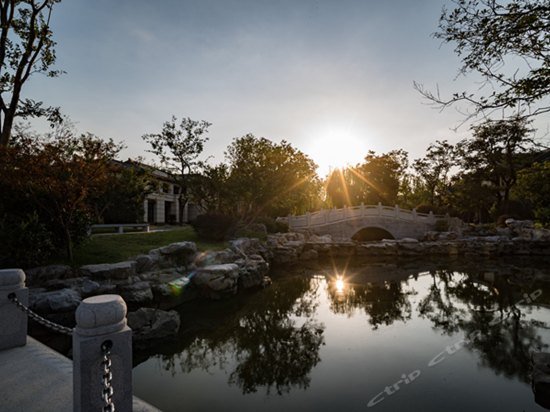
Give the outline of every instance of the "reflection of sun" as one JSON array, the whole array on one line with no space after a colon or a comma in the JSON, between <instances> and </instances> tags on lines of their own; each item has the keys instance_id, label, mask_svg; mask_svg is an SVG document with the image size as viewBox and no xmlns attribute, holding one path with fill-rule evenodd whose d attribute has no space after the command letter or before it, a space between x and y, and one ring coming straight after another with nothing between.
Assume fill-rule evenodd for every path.
<instances>
[{"instance_id":1,"label":"reflection of sun","mask_svg":"<svg viewBox=\"0 0 550 412\"><path fill-rule=\"evenodd\" d=\"M318 172L321 177L326 176L331 169L340 168L350 165L354 165L362 161L367 152L367 148L365 139L360 139L352 133L348 131L328 130L314 136L311 141L309 149L307 152L319 167Z\"/></svg>"},{"instance_id":2,"label":"reflection of sun","mask_svg":"<svg viewBox=\"0 0 550 412\"><path fill-rule=\"evenodd\" d=\"M343 279L340 277L338 277L335 282L336 293L339 294L343 294L344 292L345 287L345 283Z\"/></svg>"}]
</instances>

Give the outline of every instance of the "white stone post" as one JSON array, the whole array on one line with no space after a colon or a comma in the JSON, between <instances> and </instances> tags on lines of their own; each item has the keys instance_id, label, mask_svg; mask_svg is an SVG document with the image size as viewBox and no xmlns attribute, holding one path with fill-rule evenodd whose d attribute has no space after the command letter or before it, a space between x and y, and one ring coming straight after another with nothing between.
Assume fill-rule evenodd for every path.
<instances>
[{"instance_id":1,"label":"white stone post","mask_svg":"<svg viewBox=\"0 0 550 412\"><path fill-rule=\"evenodd\" d=\"M288 221L288 228L290 232L292 229L292 215L289 214L287 217Z\"/></svg>"},{"instance_id":2,"label":"white stone post","mask_svg":"<svg viewBox=\"0 0 550 412\"><path fill-rule=\"evenodd\" d=\"M309 211L307 212L306 213L306 222L308 229L311 225L311 215Z\"/></svg>"},{"instance_id":3,"label":"white stone post","mask_svg":"<svg viewBox=\"0 0 550 412\"><path fill-rule=\"evenodd\" d=\"M18 309L15 304L10 301L8 296L13 293L20 302L28 307L28 290L25 286L25 274L23 270L19 269L4 269L0 271L0 350L26 345L27 335L27 325L28 319L27 314Z\"/></svg>"},{"instance_id":4,"label":"white stone post","mask_svg":"<svg viewBox=\"0 0 550 412\"><path fill-rule=\"evenodd\" d=\"M361 213L361 217L364 217L366 213L366 211L365 206L363 202L362 201L360 207Z\"/></svg>"},{"instance_id":5,"label":"white stone post","mask_svg":"<svg viewBox=\"0 0 550 412\"><path fill-rule=\"evenodd\" d=\"M111 365L113 394L112 399L117 412L132 412L132 333L126 322L126 305L123 299L117 295L101 295L88 298L81 302L76 312L76 326L73 333L73 410L79 412L87 412L103 410L104 402L102 398L103 384L103 357L102 346L105 342L111 345Z\"/></svg>"},{"instance_id":6,"label":"white stone post","mask_svg":"<svg viewBox=\"0 0 550 412\"><path fill-rule=\"evenodd\" d=\"M378 202L377 208L378 212L378 215L381 216L382 214L382 206L381 202Z\"/></svg>"},{"instance_id":7,"label":"white stone post","mask_svg":"<svg viewBox=\"0 0 550 412\"><path fill-rule=\"evenodd\" d=\"M416 222L418 219L416 208L415 207L412 211L413 218L413 222L414 221Z\"/></svg>"},{"instance_id":8,"label":"white stone post","mask_svg":"<svg viewBox=\"0 0 550 412\"><path fill-rule=\"evenodd\" d=\"M400 213L400 209L398 205L395 205L395 217L398 218Z\"/></svg>"}]
</instances>

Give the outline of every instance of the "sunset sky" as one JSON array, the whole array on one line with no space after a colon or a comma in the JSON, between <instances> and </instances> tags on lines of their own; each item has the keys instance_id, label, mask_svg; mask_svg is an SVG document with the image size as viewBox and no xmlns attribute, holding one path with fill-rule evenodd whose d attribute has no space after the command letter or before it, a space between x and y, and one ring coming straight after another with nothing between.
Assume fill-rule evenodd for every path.
<instances>
[{"instance_id":1,"label":"sunset sky","mask_svg":"<svg viewBox=\"0 0 550 412\"><path fill-rule=\"evenodd\" d=\"M147 145L141 138L142 134L159 131L163 122L174 115L212 122L204 157L213 156L212 162L222 161L225 148L233 138L249 133L276 141L284 139L311 156L320 165L319 174L324 175L330 167L360 161L369 149L382 152L398 148L407 149L412 159L422 156L428 144L436 139L447 139L454 142L469 134L467 125L455 132L451 130L464 118L452 108L442 113L427 106L412 86L415 80L434 90L438 83L442 94L476 86L474 77L456 79L459 63L451 45L445 45L430 36L436 29L442 6L453 4L444 0L334 0L328 1L300 0L165 0L161 1L127 0L69 0L56 5L52 26L57 43L58 67L68 72L56 80L35 76L26 89L26 95L62 108L77 124L79 130L126 143L122 158L146 155ZM548 122L538 120L538 128L548 128Z\"/></svg>"}]
</instances>

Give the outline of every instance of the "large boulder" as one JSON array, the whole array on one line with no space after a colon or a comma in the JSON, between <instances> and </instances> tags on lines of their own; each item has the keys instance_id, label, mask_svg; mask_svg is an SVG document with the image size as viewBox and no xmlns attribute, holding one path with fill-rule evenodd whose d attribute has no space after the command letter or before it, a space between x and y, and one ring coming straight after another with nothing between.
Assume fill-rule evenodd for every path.
<instances>
[{"instance_id":1,"label":"large boulder","mask_svg":"<svg viewBox=\"0 0 550 412\"><path fill-rule=\"evenodd\" d=\"M159 266L163 268L181 266L187 267L189 265L193 262L197 249L195 242L185 241L181 242L173 243L164 247L152 250L149 253L153 260L158 259Z\"/></svg>"},{"instance_id":2,"label":"large boulder","mask_svg":"<svg viewBox=\"0 0 550 412\"><path fill-rule=\"evenodd\" d=\"M255 238L239 238L230 241L230 248L238 254L242 256L242 255L263 254L265 253L265 247L259 239Z\"/></svg>"},{"instance_id":3,"label":"large boulder","mask_svg":"<svg viewBox=\"0 0 550 412\"><path fill-rule=\"evenodd\" d=\"M215 299L219 299L225 296L232 295L237 293L239 273L239 265L232 263L228 264L212 265L197 269L192 281L194 285L198 287L202 294L209 298Z\"/></svg>"},{"instance_id":4,"label":"large boulder","mask_svg":"<svg viewBox=\"0 0 550 412\"><path fill-rule=\"evenodd\" d=\"M239 271L239 277L238 282L240 287L245 289L264 285L264 280L269 271L269 264L259 255L251 255L247 260L242 259Z\"/></svg>"},{"instance_id":5,"label":"large boulder","mask_svg":"<svg viewBox=\"0 0 550 412\"><path fill-rule=\"evenodd\" d=\"M159 309L145 308L141 308L134 312L129 312L127 316L129 326L133 332L133 337L136 341L161 339L176 335L180 327L180 319L179 314L175 311L164 311Z\"/></svg>"},{"instance_id":6,"label":"large boulder","mask_svg":"<svg viewBox=\"0 0 550 412\"><path fill-rule=\"evenodd\" d=\"M132 283L132 284L121 286L119 288L119 292L123 299L130 305L137 305L150 303L153 299L153 293L151 288L149 282L143 281Z\"/></svg>"},{"instance_id":7,"label":"large boulder","mask_svg":"<svg viewBox=\"0 0 550 412\"><path fill-rule=\"evenodd\" d=\"M49 266L38 267L25 270L26 278L26 284L30 286L38 286L43 284L49 281L70 278L74 275L71 267L66 265L47 265Z\"/></svg>"},{"instance_id":8,"label":"large boulder","mask_svg":"<svg viewBox=\"0 0 550 412\"><path fill-rule=\"evenodd\" d=\"M110 279L125 280L136 274L136 261L126 261L123 262L108 264L85 265L80 268L80 272L83 276L87 276L93 279Z\"/></svg>"},{"instance_id":9,"label":"large boulder","mask_svg":"<svg viewBox=\"0 0 550 412\"><path fill-rule=\"evenodd\" d=\"M30 308L35 311L44 314L64 312L70 312L76 310L81 301L81 297L79 293L72 289L64 289L53 291L36 290L34 294L32 288L29 298Z\"/></svg>"},{"instance_id":10,"label":"large boulder","mask_svg":"<svg viewBox=\"0 0 550 412\"><path fill-rule=\"evenodd\" d=\"M148 255L139 255L135 257L136 267L136 272L139 273L149 272L158 268L159 259L158 255L152 255L146 254Z\"/></svg>"},{"instance_id":11,"label":"large boulder","mask_svg":"<svg viewBox=\"0 0 550 412\"><path fill-rule=\"evenodd\" d=\"M228 248L223 250L217 251L209 251L197 254L194 262L197 267L201 267L213 265L231 263L240 257L240 256L231 249Z\"/></svg>"}]
</instances>

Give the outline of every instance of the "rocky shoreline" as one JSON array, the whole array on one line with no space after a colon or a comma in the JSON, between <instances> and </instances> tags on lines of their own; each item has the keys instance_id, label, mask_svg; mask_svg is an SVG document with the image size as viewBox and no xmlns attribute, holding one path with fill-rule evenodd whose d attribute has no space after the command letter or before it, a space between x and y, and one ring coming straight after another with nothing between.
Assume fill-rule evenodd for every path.
<instances>
[{"instance_id":1,"label":"rocky shoreline","mask_svg":"<svg viewBox=\"0 0 550 412\"><path fill-rule=\"evenodd\" d=\"M270 281L268 277L270 266L294 265L343 257L365 258L436 257L475 256L484 257L515 256L550 256L550 230L534 228L530 221L507 221L507 227L487 232L474 231L460 234L453 232L430 232L420 241L416 239L385 240L377 242L334 241L329 235L321 236L298 233L281 233L267 236L266 240L243 238L230 241L229 248L218 251L199 252L194 242L178 242L151 251L124 262L83 266L75 269L64 265L53 265L26 270L31 309L51 320L71 326L74 322L74 312L82 299L93 295L113 293L119 294L126 300L129 310L128 320L136 341L163 338L177 334L180 325L179 314L172 309L197 298L219 299L236 294L240 290L266 286Z\"/></svg>"}]
</instances>

